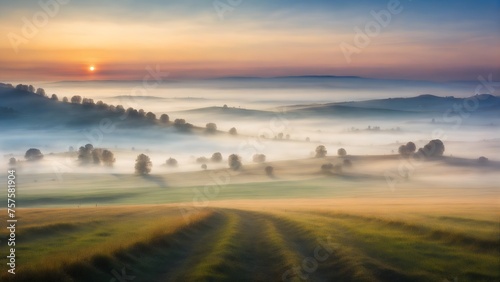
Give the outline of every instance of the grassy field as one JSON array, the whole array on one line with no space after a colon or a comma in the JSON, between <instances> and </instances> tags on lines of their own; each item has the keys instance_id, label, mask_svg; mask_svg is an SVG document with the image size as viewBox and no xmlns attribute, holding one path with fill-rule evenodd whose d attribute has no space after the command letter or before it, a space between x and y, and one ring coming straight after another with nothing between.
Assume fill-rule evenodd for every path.
<instances>
[{"instance_id":1,"label":"grassy field","mask_svg":"<svg viewBox=\"0 0 500 282\"><path fill-rule=\"evenodd\" d=\"M341 199L277 200L247 200L214 202L210 207L191 213L187 221L176 205L153 205L108 207L20 209L17 254L17 273L15 277L7 274L2 274L2 281L109 281L124 274L134 281L301 281L307 279L311 281L452 281L496 281L500 278L499 219L498 206L495 199L403 199L339 198ZM2 258L2 266L7 260ZM2 252L6 251L2 243Z\"/></svg>"}]
</instances>

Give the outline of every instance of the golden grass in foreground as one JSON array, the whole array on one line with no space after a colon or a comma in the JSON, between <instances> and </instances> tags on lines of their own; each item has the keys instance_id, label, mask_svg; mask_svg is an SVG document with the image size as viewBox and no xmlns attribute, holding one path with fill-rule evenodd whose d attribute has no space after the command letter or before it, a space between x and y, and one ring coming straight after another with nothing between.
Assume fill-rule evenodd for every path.
<instances>
[{"instance_id":1,"label":"golden grass in foreground","mask_svg":"<svg viewBox=\"0 0 500 282\"><path fill-rule=\"evenodd\" d=\"M18 273L15 277L3 276L3 280L24 281L111 281L113 269L120 270L125 264L130 266L127 272L136 277L133 281L299 281L306 278L310 281L438 281L451 280L457 277L459 281L496 281L500 280L499 263L499 213L497 200L491 198L415 199L362 199L278 200L212 202L210 210L202 210L192 216L189 226L176 205L73 209L19 209L21 226L19 230L18 261ZM316 257L318 246L326 247L329 252L319 251L321 258Z\"/></svg>"}]
</instances>

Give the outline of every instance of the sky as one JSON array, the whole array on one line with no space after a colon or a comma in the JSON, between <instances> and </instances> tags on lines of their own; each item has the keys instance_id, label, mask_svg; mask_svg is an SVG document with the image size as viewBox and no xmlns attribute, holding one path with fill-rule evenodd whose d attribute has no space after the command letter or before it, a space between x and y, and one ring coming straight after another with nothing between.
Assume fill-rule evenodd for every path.
<instances>
[{"instance_id":1,"label":"sky","mask_svg":"<svg viewBox=\"0 0 500 282\"><path fill-rule=\"evenodd\" d=\"M173 78L204 78L234 76L255 76L262 77L308 75L350 75L379 78L444 81L475 80L479 75L500 77L500 0L469 1L379 0L368 1L306 0L181 0L177 1L143 0L100 1L96 0L68 0L12 1L0 0L0 81L123 80L139 80L148 75L147 69L157 69Z\"/></svg>"}]
</instances>

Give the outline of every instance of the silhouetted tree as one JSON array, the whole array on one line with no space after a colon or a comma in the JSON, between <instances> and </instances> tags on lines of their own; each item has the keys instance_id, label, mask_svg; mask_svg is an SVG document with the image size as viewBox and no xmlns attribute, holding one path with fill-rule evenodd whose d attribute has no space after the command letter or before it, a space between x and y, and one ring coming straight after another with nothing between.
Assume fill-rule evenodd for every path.
<instances>
[{"instance_id":1,"label":"silhouetted tree","mask_svg":"<svg viewBox=\"0 0 500 282\"><path fill-rule=\"evenodd\" d=\"M483 156L479 157L477 161L479 163L477 164L484 165L485 165L489 163L489 159Z\"/></svg>"},{"instance_id":2,"label":"silhouetted tree","mask_svg":"<svg viewBox=\"0 0 500 282\"><path fill-rule=\"evenodd\" d=\"M233 169L234 170L238 170L240 169L242 165L241 160L239 156L235 154L231 154L228 159L228 161L229 167Z\"/></svg>"},{"instance_id":3,"label":"silhouetted tree","mask_svg":"<svg viewBox=\"0 0 500 282\"><path fill-rule=\"evenodd\" d=\"M413 142L409 142L405 145L401 145L398 149L398 153L403 156L408 156L412 154L416 151L416 146Z\"/></svg>"},{"instance_id":4,"label":"silhouetted tree","mask_svg":"<svg viewBox=\"0 0 500 282\"><path fill-rule=\"evenodd\" d=\"M54 101L58 101L59 100L57 95L56 94L52 94L50 99Z\"/></svg>"},{"instance_id":5,"label":"silhouetted tree","mask_svg":"<svg viewBox=\"0 0 500 282\"><path fill-rule=\"evenodd\" d=\"M435 140L432 140L422 148L419 149L418 152L419 155L427 157L438 157L442 156L445 150L445 149L444 145L442 141L438 139L433 139Z\"/></svg>"},{"instance_id":6,"label":"silhouetted tree","mask_svg":"<svg viewBox=\"0 0 500 282\"><path fill-rule=\"evenodd\" d=\"M149 120L156 120L156 115L154 113L150 112L149 111L146 115L146 118Z\"/></svg>"},{"instance_id":7,"label":"silhouetted tree","mask_svg":"<svg viewBox=\"0 0 500 282\"><path fill-rule=\"evenodd\" d=\"M344 148L340 148L339 150L338 148L337 154L342 157L347 155L347 153L345 149Z\"/></svg>"},{"instance_id":8,"label":"silhouetted tree","mask_svg":"<svg viewBox=\"0 0 500 282\"><path fill-rule=\"evenodd\" d=\"M266 175L270 176L270 177L274 175L274 168L271 166L267 166L266 165L265 170Z\"/></svg>"},{"instance_id":9,"label":"silhouetted tree","mask_svg":"<svg viewBox=\"0 0 500 282\"><path fill-rule=\"evenodd\" d=\"M138 112L138 116L141 117L145 117L146 113L143 109L140 109Z\"/></svg>"},{"instance_id":10,"label":"silhouetted tree","mask_svg":"<svg viewBox=\"0 0 500 282\"><path fill-rule=\"evenodd\" d=\"M82 97L78 95L76 95L71 98L71 103L78 104L80 104L82 101Z\"/></svg>"},{"instance_id":11,"label":"silhouetted tree","mask_svg":"<svg viewBox=\"0 0 500 282\"><path fill-rule=\"evenodd\" d=\"M232 135L237 135L238 134L236 129L237 128L233 127L229 130L229 134Z\"/></svg>"},{"instance_id":12,"label":"silhouetted tree","mask_svg":"<svg viewBox=\"0 0 500 282\"><path fill-rule=\"evenodd\" d=\"M111 151L104 149L102 152L102 162L107 166L113 166L116 160L113 153Z\"/></svg>"},{"instance_id":13,"label":"silhouetted tree","mask_svg":"<svg viewBox=\"0 0 500 282\"><path fill-rule=\"evenodd\" d=\"M126 112L123 106L122 105L118 105L115 107L115 111L119 114L124 114Z\"/></svg>"},{"instance_id":14,"label":"silhouetted tree","mask_svg":"<svg viewBox=\"0 0 500 282\"><path fill-rule=\"evenodd\" d=\"M68 103L69 101L67 97L63 97L62 101L65 103Z\"/></svg>"},{"instance_id":15,"label":"silhouetted tree","mask_svg":"<svg viewBox=\"0 0 500 282\"><path fill-rule=\"evenodd\" d=\"M206 132L211 133L216 133L217 129L217 125L214 123L207 123L206 126Z\"/></svg>"},{"instance_id":16,"label":"silhouetted tree","mask_svg":"<svg viewBox=\"0 0 500 282\"><path fill-rule=\"evenodd\" d=\"M217 163L222 161L222 156L220 152L217 152L213 154L211 158L212 163L213 162L216 162Z\"/></svg>"},{"instance_id":17,"label":"silhouetted tree","mask_svg":"<svg viewBox=\"0 0 500 282\"><path fill-rule=\"evenodd\" d=\"M160 117L160 121L163 123L167 124L169 121L169 116L166 114L162 114Z\"/></svg>"},{"instance_id":18,"label":"silhouetted tree","mask_svg":"<svg viewBox=\"0 0 500 282\"><path fill-rule=\"evenodd\" d=\"M167 165L173 167L177 167L178 165L178 164L177 160L173 158L169 158L166 162Z\"/></svg>"},{"instance_id":19,"label":"silhouetted tree","mask_svg":"<svg viewBox=\"0 0 500 282\"><path fill-rule=\"evenodd\" d=\"M28 87L28 91L32 93L35 93L35 87L33 85L29 85Z\"/></svg>"},{"instance_id":20,"label":"silhouetted tree","mask_svg":"<svg viewBox=\"0 0 500 282\"><path fill-rule=\"evenodd\" d=\"M208 162L208 159L205 157L200 157L196 159L197 164L198 163L202 163L203 164Z\"/></svg>"},{"instance_id":21,"label":"silhouetted tree","mask_svg":"<svg viewBox=\"0 0 500 282\"><path fill-rule=\"evenodd\" d=\"M147 155L143 154L139 154L136 160L135 167L135 169L136 173L140 175L146 175L150 173L151 172L152 164L151 160L150 159Z\"/></svg>"},{"instance_id":22,"label":"silhouetted tree","mask_svg":"<svg viewBox=\"0 0 500 282\"><path fill-rule=\"evenodd\" d=\"M43 159L44 156L39 149L34 148L30 148L30 149L26 151L25 155L25 159L28 161L37 161Z\"/></svg>"},{"instance_id":23,"label":"silhouetted tree","mask_svg":"<svg viewBox=\"0 0 500 282\"><path fill-rule=\"evenodd\" d=\"M101 163L102 153L102 149L96 148L94 150L93 148L91 155L92 153L92 160L94 165L100 165Z\"/></svg>"},{"instance_id":24,"label":"silhouetted tree","mask_svg":"<svg viewBox=\"0 0 500 282\"><path fill-rule=\"evenodd\" d=\"M346 168L352 167L352 163L351 160L347 159L344 159L343 162L343 166L348 167Z\"/></svg>"},{"instance_id":25,"label":"silhouetted tree","mask_svg":"<svg viewBox=\"0 0 500 282\"><path fill-rule=\"evenodd\" d=\"M92 152L94 148L92 144L86 144L85 146L81 146L79 149L78 154L78 158L81 164L90 164L94 161L93 157Z\"/></svg>"},{"instance_id":26,"label":"silhouetted tree","mask_svg":"<svg viewBox=\"0 0 500 282\"><path fill-rule=\"evenodd\" d=\"M28 85L19 84L14 87L18 90L25 91L29 91L29 89Z\"/></svg>"},{"instance_id":27,"label":"silhouetted tree","mask_svg":"<svg viewBox=\"0 0 500 282\"><path fill-rule=\"evenodd\" d=\"M35 93L36 94L40 96L45 97L47 96L45 90L42 88L38 88Z\"/></svg>"},{"instance_id":28,"label":"silhouetted tree","mask_svg":"<svg viewBox=\"0 0 500 282\"><path fill-rule=\"evenodd\" d=\"M325 146L324 145L321 145L317 146L317 147L315 151L316 152L315 157L318 158L322 158L326 156L327 155L327 151Z\"/></svg>"},{"instance_id":29,"label":"silhouetted tree","mask_svg":"<svg viewBox=\"0 0 500 282\"><path fill-rule=\"evenodd\" d=\"M260 163L264 163L266 160L266 156L263 154L254 154L253 157L253 162Z\"/></svg>"},{"instance_id":30,"label":"silhouetted tree","mask_svg":"<svg viewBox=\"0 0 500 282\"><path fill-rule=\"evenodd\" d=\"M321 166L321 170L325 172L329 171L333 169L333 164L331 163L326 163L328 164L324 164Z\"/></svg>"}]
</instances>

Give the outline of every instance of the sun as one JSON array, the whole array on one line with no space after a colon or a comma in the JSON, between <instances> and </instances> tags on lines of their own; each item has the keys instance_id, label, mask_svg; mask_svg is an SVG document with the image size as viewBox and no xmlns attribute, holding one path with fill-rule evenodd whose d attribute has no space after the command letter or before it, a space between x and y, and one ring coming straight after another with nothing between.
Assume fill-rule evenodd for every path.
<instances>
[{"instance_id":1,"label":"sun","mask_svg":"<svg viewBox=\"0 0 500 282\"><path fill-rule=\"evenodd\" d=\"M91 72L95 71L95 67L94 66L90 66L89 68L89 72L90 70Z\"/></svg>"}]
</instances>

